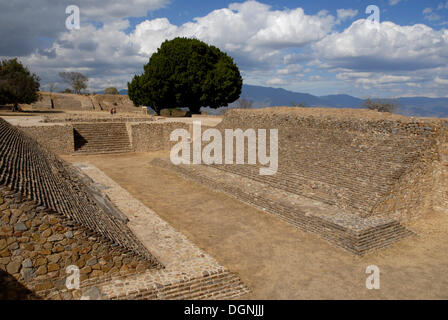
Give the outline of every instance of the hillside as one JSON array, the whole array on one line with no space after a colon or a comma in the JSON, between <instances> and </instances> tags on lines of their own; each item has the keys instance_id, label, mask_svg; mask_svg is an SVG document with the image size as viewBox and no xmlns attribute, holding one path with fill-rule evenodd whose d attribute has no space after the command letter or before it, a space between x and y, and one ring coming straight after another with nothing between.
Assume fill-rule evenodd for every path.
<instances>
[{"instance_id":1,"label":"hillside","mask_svg":"<svg viewBox=\"0 0 448 320\"><path fill-rule=\"evenodd\" d=\"M256 107L280 106L278 105L291 106L291 102L300 103L304 103L308 106L313 107L346 108L358 108L362 107L364 100L359 98L344 94L338 95L316 96L308 94L294 92L283 89L248 85L243 85L242 97L253 100ZM398 113L403 115L412 116L439 117L448 117L448 98L409 97L407 98L396 98L399 105Z\"/></svg>"},{"instance_id":2,"label":"hillside","mask_svg":"<svg viewBox=\"0 0 448 320\"><path fill-rule=\"evenodd\" d=\"M277 106L290 106L294 103L298 104L303 103L310 107L347 108L362 108L364 100L359 98L344 94L335 95L317 96L305 93L294 92L279 88L266 87L249 85L244 84L241 97L254 101L254 108ZM395 99L398 103L399 107L398 113L407 116L438 117L444 118L448 116L448 98L411 97L403 97ZM219 113L219 111L207 109L210 114ZM120 94L127 94L127 90L121 90ZM232 103L231 108L237 105Z\"/></svg>"}]
</instances>

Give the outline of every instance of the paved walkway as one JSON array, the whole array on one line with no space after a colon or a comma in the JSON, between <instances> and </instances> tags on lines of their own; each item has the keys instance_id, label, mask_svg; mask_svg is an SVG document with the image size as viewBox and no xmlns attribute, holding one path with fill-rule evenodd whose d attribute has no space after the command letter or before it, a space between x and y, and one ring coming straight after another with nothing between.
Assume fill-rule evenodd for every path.
<instances>
[{"instance_id":1,"label":"paved walkway","mask_svg":"<svg viewBox=\"0 0 448 320\"><path fill-rule=\"evenodd\" d=\"M270 215L227 196L181 178L173 173L150 164L155 157L164 157L165 153L135 154L117 155L72 156L64 158L72 162L90 162L99 168L136 198L149 207L194 243L229 269L239 273L244 283L252 289L253 293L243 298L274 299L409 299L434 298L448 299L448 214L441 213L426 215L408 226L420 236L402 241L388 248L360 258L334 246L315 235L303 232L274 216ZM381 271L381 290L367 290L365 284L367 276L365 272L367 265L377 265Z\"/></svg>"}]
</instances>

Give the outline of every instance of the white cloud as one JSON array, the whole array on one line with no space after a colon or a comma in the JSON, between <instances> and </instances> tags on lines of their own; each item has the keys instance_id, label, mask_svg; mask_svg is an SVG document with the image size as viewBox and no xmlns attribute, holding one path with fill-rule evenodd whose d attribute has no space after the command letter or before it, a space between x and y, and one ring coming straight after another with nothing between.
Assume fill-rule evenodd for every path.
<instances>
[{"instance_id":1,"label":"white cloud","mask_svg":"<svg viewBox=\"0 0 448 320\"><path fill-rule=\"evenodd\" d=\"M123 31L129 27L128 20L123 20L113 23L106 23L102 28L98 29L91 25L87 25L78 30L61 34L50 50L54 54L49 57L44 55L39 51L20 59L42 78L43 82L59 82L58 72L63 71L80 71L89 77L89 88L96 90L103 89L108 86L116 86L121 89L136 71L141 69L148 58L139 54L140 48L132 42L130 37ZM61 82L60 87L64 86Z\"/></svg>"},{"instance_id":2,"label":"white cloud","mask_svg":"<svg viewBox=\"0 0 448 320\"><path fill-rule=\"evenodd\" d=\"M347 19L351 19L355 17L358 13L358 10L350 9L338 9L337 12L337 16L339 21L343 21Z\"/></svg>"},{"instance_id":3,"label":"white cloud","mask_svg":"<svg viewBox=\"0 0 448 320\"><path fill-rule=\"evenodd\" d=\"M302 66L298 64L292 64L277 70L277 74L282 75L287 75L301 72L302 70Z\"/></svg>"},{"instance_id":4,"label":"white cloud","mask_svg":"<svg viewBox=\"0 0 448 320\"><path fill-rule=\"evenodd\" d=\"M441 19L441 16L434 12L434 10L432 8L428 7L423 10L424 19L430 21L436 21Z\"/></svg>"},{"instance_id":5,"label":"white cloud","mask_svg":"<svg viewBox=\"0 0 448 320\"><path fill-rule=\"evenodd\" d=\"M75 2L80 8L81 16L84 15L87 17L96 21L109 21L113 19L121 19L131 17L142 17L147 15L148 11L151 11L162 8L171 2L170 0L128 0L124 1L120 0L97 0L93 1L89 0L79 0Z\"/></svg>"},{"instance_id":6,"label":"white cloud","mask_svg":"<svg viewBox=\"0 0 448 320\"><path fill-rule=\"evenodd\" d=\"M389 0L389 4L392 6L396 5L402 1L400 0Z\"/></svg>"},{"instance_id":7,"label":"white cloud","mask_svg":"<svg viewBox=\"0 0 448 320\"><path fill-rule=\"evenodd\" d=\"M90 21L101 22L118 21L124 18L132 16L135 17L146 16L148 11L160 8L168 4L171 0L97 0L93 1L89 0L17 0L11 1L1 0L0 9L0 50L0 56L20 56L30 54L37 48L42 49L51 45L51 39L57 38L59 34L67 31L65 24L67 18L66 7L75 4L80 8L81 27L87 26ZM39 39L46 39L43 43Z\"/></svg>"},{"instance_id":8,"label":"white cloud","mask_svg":"<svg viewBox=\"0 0 448 320\"><path fill-rule=\"evenodd\" d=\"M444 86L448 85L448 79L444 79L439 77L438 75L435 79L435 81L436 83L442 85L446 85Z\"/></svg>"},{"instance_id":9,"label":"white cloud","mask_svg":"<svg viewBox=\"0 0 448 320\"><path fill-rule=\"evenodd\" d=\"M98 29L91 24L83 23L80 30L66 31L58 34L53 45L45 49L34 50L30 55L22 56L22 60L41 76L43 83L50 81L58 81L58 72L66 70L76 70L84 73L91 78L89 89L97 90L113 84L121 88L130 80L133 74L141 72L143 65L165 40L180 36L195 37L217 46L235 58L244 75L251 70L263 70L263 82L267 81L277 70L277 66L282 65L278 74L300 73L300 63L292 60L300 60L299 54L290 54L290 62L284 64L285 48L301 48L324 37L331 31L335 21L334 17L325 12L320 12L315 15L306 15L302 8L279 10L273 10L270 6L254 1L232 4L227 8L212 11L205 16L196 18L192 21L179 26L173 24L166 18L161 18L142 21L129 35L125 32L129 27L129 21L120 19L107 20L107 17L121 17L129 15L144 14L143 1L135 0L141 9L128 11L122 5L112 6L100 16L99 3L90 8L87 14L93 18L105 20L104 25ZM153 4L166 3L163 1L149 1ZM82 16L84 7L80 7ZM304 53L301 58L307 58ZM278 79L272 80L278 84Z\"/></svg>"},{"instance_id":10,"label":"white cloud","mask_svg":"<svg viewBox=\"0 0 448 320\"><path fill-rule=\"evenodd\" d=\"M445 95L446 88L441 87L448 76L448 29L435 30L422 24L410 26L402 26L389 22L382 22L379 29L371 28L362 19L354 22L351 26L342 32L332 33L312 46L315 51L316 59L316 65L336 73L336 78L345 82L366 90L379 89L385 92L393 92L408 87L416 88L415 94L426 95Z\"/></svg>"},{"instance_id":11,"label":"white cloud","mask_svg":"<svg viewBox=\"0 0 448 320\"><path fill-rule=\"evenodd\" d=\"M194 37L219 47L223 50L232 53L242 62L255 63L270 61L276 58L280 58L282 49L292 47L303 47L322 38L331 31L335 22L334 17L322 12L316 15L306 15L301 8L290 10L273 10L267 5L254 1L249 1L242 3L235 3L226 8L213 11L204 17L196 18L194 22L190 22L180 26L171 25L167 19L160 19L145 21L138 25L132 36L133 41L139 44L143 53L151 55L161 43L163 39L169 39L179 36Z\"/></svg>"},{"instance_id":12,"label":"white cloud","mask_svg":"<svg viewBox=\"0 0 448 320\"><path fill-rule=\"evenodd\" d=\"M354 87L368 89L374 88L392 92L405 88L414 90L413 94L446 95L446 82L448 78L448 29L435 30L425 25L402 26L389 22L382 22L379 30L367 26L364 20L355 21L347 29L336 33L333 28L339 22L356 16L356 9L339 9L337 19L324 10L314 15L307 15L301 8L276 10L267 5L254 1L232 4L227 8L216 10L182 25L174 25L166 17L142 21L128 34L129 22L121 18L131 15L146 15L146 10L164 5L169 2L164 0L145 1L141 0L130 0L125 4L134 4L133 8L128 8L117 1L112 1L110 6L102 11L101 6L107 6L105 0L100 0L89 8L86 2L81 2L81 13L91 20L101 20L105 23L100 29L84 21L80 30L68 31L64 29L54 35L55 43L45 48L34 48L31 54L23 54L21 60L43 79L42 83L59 80L58 72L66 70L80 71L90 77L89 88L95 91L112 85L122 89L135 73L142 72L142 67L164 40L180 36L195 37L217 46L235 58L246 81L262 85L283 86L290 89L305 90L309 80L315 80L308 88L318 88L320 82L334 81L332 77L316 77L316 68L326 69L337 74L334 83L350 89ZM10 45L14 34L11 30L7 41L0 43L0 56L3 44ZM26 27L34 28L35 22ZM308 73L310 77L304 77L303 73ZM2 28L6 23L0 21ZM64 10L62 17L66 17Z\"/></svg>"},{"instance_id":13,"label":"white cloud","mask_svg":"<svg viewBox=\"0 0 448 320\"><path fill-rule=\"evenodd\" d=\"M363 20L358 20L341 33L333 33L313 45L320 61L331 68L345 68L357 71L391 71L427 69L448 64L448 30L444 29L438 31L421 24L410 26L402 26L389 22L382 22L379 29L372 28Z\"/></svg>"},{"instance_id":14,"label":"white cloud","mask_svg":"<svg viewBox=\"0 0 448 320\"><path fill-rule=\"evenodd\" d=\"M267 86L268 85L273 86L279 86L284 85L288 83L286 80L279 78L273 78L266 81Z\"/></svg>"},{"instance_id":15,"label":"white cloud","mask_svg":"<svg viewBox=\"0 0 448 320\"><path fill-rule=\"evenodd\" d=\"M325 79L319 75L313 75L315 76L311 76L309 79L309 80L314 81L321 81Z\"/></svg>"}]
</instances>

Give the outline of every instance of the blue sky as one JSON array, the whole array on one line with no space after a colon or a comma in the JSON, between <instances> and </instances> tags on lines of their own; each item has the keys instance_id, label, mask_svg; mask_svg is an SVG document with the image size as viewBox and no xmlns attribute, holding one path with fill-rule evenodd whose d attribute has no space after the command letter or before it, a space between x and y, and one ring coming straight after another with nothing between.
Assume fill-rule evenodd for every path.
<instances>
[{"instance_id":1,"label":"blue sky","mask_svg":"<svg viewBox=\"0 0 448 320\"><path fill-rule=\"evenodd\" d=\"M335 14L337 9L344 8L353 8L359 10L358 19L367 16L363 13L368 5L374 4L382 9L383 20L393 21L399 24L406 25L420 23L425 23L439 29L440 27L437 22L428 23L424 18L422 13L424 9L430 7L435 8L444 1L436 0L404 0L400 1L395 5L391 6L389 0L378 0L374 1L370 0L316 0L312 1L302 0L267 0L261 2L272 6L273 9L280 10L285 8L292 9L301 7L309 14L315 14L322 10L327 10L331 13ZM132 22L141 21L147 18L155 18L166 17L174 24L179 25L192 20L196 17L204 16L215 9L224 8L233 2L243 2L241 1L233 1L215 0L211 1L191 0L174 0L167 7L151 12L144 18L135 18ZM448 10L439 12L446 22Z\"/></svg>"},{"instance_id":2,"label":"blue sky","mask_svg":"<svg viewBox=\"0 0 448 320\"><path fill-rule=\"evenodd\" d=\"M164 40L180 36L195 37L217 46L234 58L240 69L247 84L277 87L319 95L347 93L358 97L384 97L417 96L448 97L448 0L419 1L415 0L345 0L335 1L323 0L303 1L279 0L242 1L156 0L98 0L94 2L86 0L34 0L18 0L12 1L0 0L0 57L18 57L42 78L43 90L49 82L54 82L62 89L64 85L57 76L60 71L81 71L90 78L89 89L94 92L113 85L122 90L134 74L141 72L143 66ZM68 31L65 26L66 14L65 9L70 3L80 7L81 29ZM367 6L373 4L380 8L380 23L376 29L365 20L369 15L365 13Z\"/></svg>"}]
</instances>

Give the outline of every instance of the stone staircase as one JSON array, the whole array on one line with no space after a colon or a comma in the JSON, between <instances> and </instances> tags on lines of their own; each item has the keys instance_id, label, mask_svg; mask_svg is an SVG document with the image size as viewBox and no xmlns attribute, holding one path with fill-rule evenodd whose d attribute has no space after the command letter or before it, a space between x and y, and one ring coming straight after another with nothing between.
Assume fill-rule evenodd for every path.
<instances>
[{"instance_id":1,"label":"stone staircase","mask_svg":"<svg viewBox=\"0 0 448 320\"><path fill-rule=\"evenodd\" d=\"M111 153L122 153L131 152L132 150L128 134L125 123L117 123L79 123L73 124L74 132L75 154L81 153L86 154Z\"/></svg>"}]
</instances>

